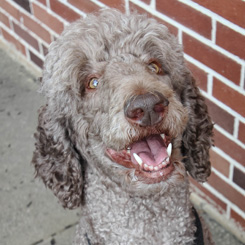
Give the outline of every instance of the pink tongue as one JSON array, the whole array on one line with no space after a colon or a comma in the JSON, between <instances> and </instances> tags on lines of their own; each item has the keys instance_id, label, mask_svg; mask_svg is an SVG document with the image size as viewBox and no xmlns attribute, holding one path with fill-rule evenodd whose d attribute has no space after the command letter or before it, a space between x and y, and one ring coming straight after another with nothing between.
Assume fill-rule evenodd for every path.
<instances>
[{"instance_id":1,"label":"pink tongue","mask_svg":"<svg viewBox=\"0 0 245 245\"><path fill-rule=\"evenodd\" d=\"M166 149L166 146L163 140L160 135L152 135L140 141L134 143L131 147L131 161L136 164L138 164L133 156L133 153L136 153L142 159L143 163L145 163L150 166L150 165L155 166L159 165L160 163L164 161L166 157L168 157Z\"/></svg>"}]
</instances>

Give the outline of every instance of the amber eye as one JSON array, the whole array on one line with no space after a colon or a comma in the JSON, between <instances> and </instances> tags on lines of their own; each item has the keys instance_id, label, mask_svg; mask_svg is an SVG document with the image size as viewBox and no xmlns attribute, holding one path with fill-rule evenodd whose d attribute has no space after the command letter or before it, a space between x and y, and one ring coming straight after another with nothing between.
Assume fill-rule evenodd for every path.
<instances>
[{"instance_id":1,"label":"amber eye","mask_svg":"<svg viewBox=\"0 0 245 245\"><path fill-rule=\"evenodd\" d=\"M158 62L154 61L152 63L151 61L148 65L148 66L152 72L156 73L157 74L164 74L163 70L162 70L161 66Z\"/></svg>"},{"instance_id":2,"label":"amber eye","mask_svg":"<svg viewBox=\"0 0 245 245\"><path fill-rule=\"evenodd\" d=\"M98 78L94 77L90 79L88 83L88 88L91 89L96 89L97 88L99 83Z\"/></svg>"}]
</instances>

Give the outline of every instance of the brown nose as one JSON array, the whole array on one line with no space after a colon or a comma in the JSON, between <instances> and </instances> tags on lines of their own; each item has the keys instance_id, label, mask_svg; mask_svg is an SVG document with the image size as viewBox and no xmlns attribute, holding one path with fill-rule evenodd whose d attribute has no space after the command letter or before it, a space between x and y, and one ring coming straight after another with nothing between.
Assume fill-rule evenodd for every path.
<instances>
[{"instance_id":1,"label":"brown nose","mask_svg":"<svg viewBox=\"0 0 245 245\"><path fill-rule=\"evenodd\" d=\"M134 96L128 100L125 104L124 108L124 112L125 116L130 122L138 124L141 126L153 126L158 123L162 120L167 107L169 103L169 102L162 94L158 92L153 92L155 93L148 93L135 96Z\"/></svg>"}]
</instances>

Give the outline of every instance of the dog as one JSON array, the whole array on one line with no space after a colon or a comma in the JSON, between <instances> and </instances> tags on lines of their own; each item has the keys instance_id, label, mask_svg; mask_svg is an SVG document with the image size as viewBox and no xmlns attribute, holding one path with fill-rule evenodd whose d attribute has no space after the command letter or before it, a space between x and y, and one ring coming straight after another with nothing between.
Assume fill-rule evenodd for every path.
<instances>
[{"instance_id":1,"label":"dog","mask_svg":"<svg viewBox=\"0 0 245 245\"><path fill-rule=\"evenodd\" d=\"M92 14L71 24L50 47L44 65L41 91L47 101L39 110L38 126L35 135L36 143L32 162L37 176L42 179L45 185L51 189L65 208L73 209L78 207L82 208L82 216L75 235L74 244L162 244L166 245L183 244L213 244L209 233L200 219L189 199L189 186L188 175L200 182L205 182L210 174L209 150L212 144L213 124L208 114L207 107L192 75L185 63L182 48L164 25L157 23L157 21L135 13L128 15L112 9Z\"/></svg>"}]
</instances>

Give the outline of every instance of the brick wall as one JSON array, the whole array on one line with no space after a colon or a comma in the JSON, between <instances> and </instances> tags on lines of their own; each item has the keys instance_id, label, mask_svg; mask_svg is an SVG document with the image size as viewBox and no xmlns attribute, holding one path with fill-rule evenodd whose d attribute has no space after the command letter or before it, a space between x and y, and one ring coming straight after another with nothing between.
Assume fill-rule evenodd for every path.
<instances>
[{"instance_id":1,"label":"brick wall","mask_svg":"<svg viewBox=\"0 0 245 245\"><path fill-rule=\"evenodd\" d=\"M211 150L212 172L208 182L202 185L192 181L194 191L197 187L201 190L200 194L226 214L227 218L233 218L245 228L245 120L245 16L245 2L241 0L170 0L116 0L29 0L1 0L0 11L0 37L3 42L9 43L32 63L41 68L49 45L62 31L64 26L86 14L99 9L104 6L115 7L123 11L129 12L135 9L141 13L146 13L150 16L155 18L166 25L172 33L178 36L179 42L183 44L187 64L198 81L203 94L206 98L210 113L215 123L215 147Z\"/></svg>"}]
</instances>

